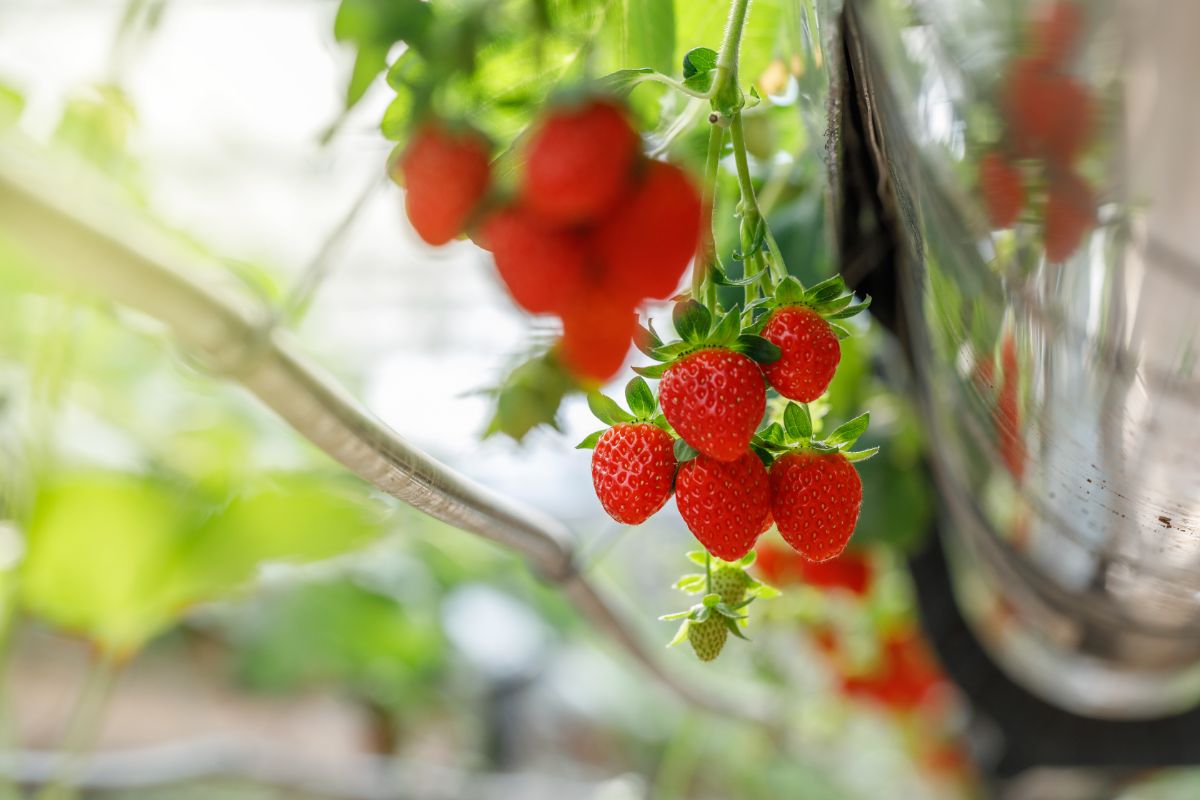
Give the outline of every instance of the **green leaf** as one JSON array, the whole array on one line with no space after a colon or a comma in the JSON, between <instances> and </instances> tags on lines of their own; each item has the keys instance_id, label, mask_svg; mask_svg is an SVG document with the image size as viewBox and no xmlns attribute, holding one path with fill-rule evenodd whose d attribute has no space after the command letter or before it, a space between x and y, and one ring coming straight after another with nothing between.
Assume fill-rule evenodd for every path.
<instances>
[{"instance_id":1,"label":"green leaf","mask_svg":"<svg viewBox=\"0 0 1200 800\"><path fill-rule=\"evenodd\" d=\"M709 554L703 550L696 550L686 553L686 557L691 561L701 567L706 567L710 558Z\"/></svg>"},{"instance_id":2,"label":"green leaf","mask_svg":"<svg viewBox=\"0 0 1200 800\"><path fill-rule=\"evenodd\" d=\"M747 615L738 614L736 608L723 603L718 603L713 606L714 610L721 615L728 618L737 619L745 619ZM743 607L755 598L748 598L738 605L738 608Z\"/></svg>"},{"instance_id":3,"label":"green leaf","mask_svg":"<svg viewBox=\"0 0 1200 800\"><path fill-rule=\"evenodd\" d=\"M727 628L731 634L745 641L750 641L743 633L737 619L728 617L723 617L723 618Z\"/></svg>"},{"instance_id":4,"label":"green leaf","mask_svg":"<svg viewBox=\"0 0 1200 800\"><path fill-rule=\"evenodd\" d=\"M360 45L382 45L388 47L395 42L404 41L415 47L420 47L433 19L432 7L421 0L342 0L334 19L334 36L338 42L351 42Z\"/></svg>"},{"instance_id":5,"label":"green leaf","mask_svg":"<svg viewBox=\"0 0 1200 800\"><path fill-rule=\"evenodd\" d=\"M624 27L625 37L625 59L630 66L649 67L664 73L670 73L674 66L675 38L676 34L674 0L637 0L624 3L625 11Z\"/></svg>"},{"instance_id":6,"label":"green leaf","mask_svg":"<svg viewBox=\"0 0 1200 800\"><path fill-rule=\"evenodd\" d=\"M794 441L805 442L812 438L812 421L806 405L789 402L784 411L784 423L788 436Z\"/></svg>"},{"instance_id":7,"label":"green leaf","mask_svg":"<svg viewBox=\"0 0 1200 800\"><path fill-rule=\"evenodd\" d=\"M630 380L626 386L625 393L627 403L634 417L639 420L648 420L654 416L657 406L657 402L653 393L645 380L639 376Z\"/></svg>"},{"instance_id":8,"label":"green leaf","mask_svg":"<svg viewBox=\"0 0 1200 800\"><path fill-rule=\"evenodd\" d=\"M386 60L388 48L380 45L365 45L360 48L356 57L347 89L345 104L346 109L353 107L363 96L369 87L387 66Z\"/></svg>"},{"instance_id":9,"label":"green leaf","mask_svg":"<svg viewBox=\"0 0 1200 800\"><path fill-rule=\"evenodd\" d=\"M706 605L702 605L697 610L693 610L691 616L691 620L697 623L703 623L709 618L712 612L710 607Z\"/></svg>"},{"instance_id":10,"label":"green leaf","mask_svg":"<svg viewBox=\"0 0 1200 800\"><path fill-rule=\"evenodd\" d=\"M729 346L736 341L741 331L740 312L736 309L724 315L709 337L709 343L720 346Z\"/></svg>"},{"instance_id":11,"label":"green leaf","mask_svg":"<svg viewBox=\"0 0 1200 800\"><path fill-rule=\"evenodd\" d=\"M689 624L689 620L685 619L678 628L676 633L674 636L666 646L668 648L673 647L681 643L687 639L687 633Z\"/></svg>"},{"instance_id":12,"label":"green leaf","mask_svg":"<svg viewBox=\"0 0 1200 800\"><path fill-rule=\"evenodd\" d=\"M707 72L699 73L687 78L683 82L684 86L693 91L701 93L708 93L712 88L714 76L713 72L709 71Z\"/></svg>"},{"instance_id":13,"label":"green leaf","mask_svg":"<svg viewBox=\"0 0 1200 800\"><path fill-rule=\"evenodd\" d=\"M660 616L658 619L661 621L670 621L680 619L684 619L690 616L692 610L686 610L669 614Z\"/></svg>"},{"instance_id":14,"label":"green leaf","mask_svg":"<svg viewBox=\"0 0 1200 800\"><path fill-rule=\"evenodd\" d=\"M758 438L767 444L782 448L787 446L787 439L784 428L777 422L772 422L758 434Z\"/></svg>"},{"instance_id":15,"label":"green leaf","mask_svg":"<svg viewBox=\"0 0 1200 800\"><path fill-rule=\"evenodd\" d=\"M654 350L663 346L661 339L653 329L652 325L648 323L648 326L638 326L638 331L634 338L634 344L643 354L654 359Z\"/></svg>"},{"instance_id":16,"label":"green leaf","mask_svg":"<svg viewBox=\"0 0 1200 800\"><path fill-rule=\"evenodd\" d=\"M699 451L694 448L683 439L681 438L675 440L674 447L674 454L677 461L682 464L694 459L699 455Z\"/></svg>"},{"instance_id":17,"label":"green leaf","mask_svg":"<svg viewBox=\"0 0 1200 800\"><path fill-rule=\"evenodd\" d=\"M844 457L851 463L864 461L876 455L880 450L879 446L875 446L862 451L849 451L843 452Z\"/></svg>"},{"instance_id":18,"label":"green leaf","mask_svg":"<svg viewBox=\"0 0 1200 800\"><path fill-rule=\"evenodd\" d=\"M669 433L673 433L673 428L667 421L664 415L660 413L650 420L655 426Z\"/></svg>"},{"instance_id":19,"label":"green leaf","mask_svg":"<svg viewBox=\"0 0 1200 800\"><path fill-rule=\"evenodd\" d=\"M853 295L848 293L834 299L812 307L814 311L827 318L835 318L836 313L846 308L853 300Z\"/></svg>"},{"instance_id":20,"label":"green leaf","mask_svg":"<svg viewBox=\"0 0 1200 800\"><path fill-rule=\"evenodd\" d=\"M843 340L849 338L852 334L850 330L836 323L829 322L830 327L839 340Z\"/></svg>"},{"instance_id":21,"label":"green leaf","mask_svg":"<svg viewBox=\"0 0 1200 800\"><path fill-rule=\"evenodd\" d=\"M660 379L666 371L670 368L670 364L655 364L646 366L636 366L632 367L634 372L646 378L653 379Z\"/></svg>"},{"instance_id":22,"label":"green leaf","mask_svg":"<svg viewBox=\"0 0 1200 800\"><path fill-rule=\"evenodd\" d=\"M753 549L735 563L743 568L747 568L753 565L757 559L757 554Z\"/></svg>"},{"instance_id":23,"label":"green leaf","mask_svg":"<svg viewBox=\"0 0 1200 800\"><path fill-rule=\"evenodd\" d=\"M609 425L613 425L622 422L634 422L634 417L623 409L612 399L598 392L590 392L587 397L588 406L594 415L602 422Z\"/></svg>"},{"instance_id":24,"label":"green leaf","mask_svg":"<svg viewBox=\"0 0 1200 800\"><path fill-rule=\"evenodd\" d=\"M683 59L682 72L684 79L689 78L699 73L708 72L716 67L719 53L707 47L696 47L686 53Z\"/></svg>"},{"instance_id":25,"label":"green leaf","mask_svg":"<svg viewBox=\"0 0 1200 800\"><path fill-rule=\"evenodd\" d=\"M868 429L870 416L868 411L842 424L827 436L824 441L826 445L843 448L852 446L857 439Z\"/></svg>"},{"instance_id":26,"label":"green leaf","mask_svg":"<svg viewBox=\"0 0 1200 800\"><path fill-rule=\"evenodd\" d=\"M721 597L719 593L708 593L700 600L706 608L714 608L721 603Z\"/></svg>"},{"instance_id":27,"label":"green leaf","mask_svg":"<svg viewBox=\"0 0 1200 800\"><path fill-rule=\"evenodd\" d=\"M661 361L671 361L683 355L692 351L697 346L693 343L684 341L679 341L661 346L653 350L650 355L654 358Z\"/></svg>"},{"instance_id":28,"label":"green leaf","mask_svg":"<svg viewBox=\"0 0 1200 800\"><path fill-rule=\"evenodd\" d=\"M681 577L672 587L690 594L694 594L704 589L706 584L706 576L703 574L691 574Z\"/></svg>"},{"instance_id":29,"label":"green leaf","mask_svg":"<svg viewBox=\"0 0 1200 800\"><path fill-rule=\"evenodd\" d=\"M809 288L805 294L805 303L814 306L830 301L847 292L843 278L839 275L835 275Z\"/></svg>"},{"instance_id":30,"label":"green leaf","mask_svg":"<svg viewBox=\"0 0 1200 800\"><path fill-rule=\"evenodd\" d=\"M775 599L783 594L777 589L767 584L759 582L757 586L751 587L748 591L756 596L760 599Z\"/></svg>"},{"instance_id":31,"label":"green leaf","mask_svg":"<svg viewBox=\"0 0 1200 800\"><path fill-rule=\"evenodd\" d=\"M578 444L577 444L575 449L594 449L594 448L603 434L608 430L606 429L593 432L587 436Z\"/></svg>"},{"instance_id":32,"label":"green leaf","mask_svg":"<svg viewBox=\"0 0 1200 800\"><path fill-rule=\"evenodd\" d=\"M635 87L646 80L648 75L658 74L657 70L648 67L640 68L622 69L608 74L597 80L597 84L605 93L619 97L624 97Z\"/></svg>"},{"instance_id":33,"label":"green leaf","mask_svg":"<svg viewBox=\"0 0 1200 800\"><path fill-rule=\"evenodd\" d=\"M711 315L707 308L695 300L687 300L676 304L673 310L672 318L676 331L683 340L694 344L701 343L709 333L712 323Z\"/></svg>"},{"instance_id":34,"label":"green leaf","mask_svg":"<svg viewBox=\"0 0 1200 800\"><path fill-rule=\"evenodd\" d=\"M845 319L850 318L868 309L871 303L871 298L867 295L863 303L847 307L834 313L828 314L827 319Z\"/></svg>"},{"instance_id":35,"label":"green leaf","mask_svg":"<svg viewBox=\"0 0 1200 800\"><path fill-rule=\"evenodd\" d=\"M759 363L771 363L779 359L781 355L780 348L776 345L760 336L753 334L740 334L737 339L732 349L744 354Z\"/></svg>"},{"instance_id":36,"label":"green leaf","mask_svg":"<svg viewBox=\"0 0 1200 800\"><path fill-rule=\"evenodd\" d=\"M777 305L782 306L794 305L802 303L805 298L805 291L799 280L793 276L788 276L779 283L775 291L775 301Z\"/></svg>"}]
</instances>

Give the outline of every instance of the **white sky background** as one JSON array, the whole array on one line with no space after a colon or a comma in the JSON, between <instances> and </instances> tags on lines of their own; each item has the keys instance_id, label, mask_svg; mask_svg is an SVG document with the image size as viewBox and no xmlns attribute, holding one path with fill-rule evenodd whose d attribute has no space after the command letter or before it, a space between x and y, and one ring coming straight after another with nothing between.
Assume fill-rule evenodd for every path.
<instances>
[{"instance_id":1,"label":"white sky background","mask_svg":"<svg viewBox=\"0 0 1200 800\"><path fill-rule=\"evenodd\" d=\"M139 114L131 148L144 169L151 206L167 224L192 233L224 257L267 265L278 274L292 276L301 271L369 182L381 176L390 147L376 127L392 93L381 83L374 87L326 149L317 145L318 136L338 114L352 55L331 39L335 2L294 1L177 0L168 4L160 28L149 38L135 38L118 63L120 80ZM336 270L323 286L300 332L310 350L402 435L484 482L568 518L596 519L601 512L591 492L587 455L572 446L598 425L578 398L565 407L566 435L537 434L521 449L501 438L478 442L490 408L486 400L466 394L491 383L528 341L527 326L496 283L486 256L467 242L435 250L416 240L403 216L401 192L389 184L376 191L333 260ZM28 103L23 125L36 136L48 136L60 115L64 99L112 75L112 41L125 4L117 1L0 0L0 77L27 93Z\"/></svg>"}]
</instances>

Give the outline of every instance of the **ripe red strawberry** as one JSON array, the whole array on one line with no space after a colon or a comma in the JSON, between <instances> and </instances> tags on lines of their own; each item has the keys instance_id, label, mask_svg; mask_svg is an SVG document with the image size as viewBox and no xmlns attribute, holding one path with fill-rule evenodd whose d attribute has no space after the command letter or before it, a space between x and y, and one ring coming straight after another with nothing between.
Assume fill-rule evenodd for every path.
<instances>
[{"instance_id":1,"label":"ripe red strawberry","mask_svg":"<svg viewBox=\"0 0 1200 800\"><path fill-rule=\"evenodd\" d=\"M702 225L701 196L689 176L681 169L669 163L650 161L634 191L599 224L592 237L592 245L611 278L613 285L638 300L649 297L663 299L673 294L698 248Z\"/></svg>"},{"instance_id":2,"label":"ripe red strawberry","mask_svg":"<svg viewBox=\"0 0 1200 800\"><path fill-rule=\"evenodd\" d=\"M593 452L591 464L593 484L604 510L615 520L626 525L638 525L660 510L670 497L676 465L673 449L674 440L667 432L650 423L618 423L603 433Z\"/></svg>"},{"instance_id":3,"label":"ripe red strawberry","mask_svg":"<svg viewBox=\"0 0 1200 800\"><path fill-rule=\"evenodd\" d=\"M630 304L611 294L597 291L577 294L563 311L563 335L560 345L560 355L565 366L579 378L602 383L613 377L621 368L637 331L637 316Z\"/></svg>"},{"instance_id":4,"label":"ripe red strawberry","mask_svg":"<svg viewBox=\"0 0 1200 800\"><path fill-rule=\"evenodd\" d=\"M840 344L830 325L814 310L801 306L789 306L774 310L762 331L762 337L780 347L781 357L763 368L766 378L777 391L786 398L801 402L812 402L822 395L829 386L841 357Z\"/></svg>"},{"instance_id":5,"label":"ripe red strawberry","mask_svg":"<svg viewBox=\"0 0 1200 800\"><path fill-rule=\"evenodd\" d=\"M1039 155L1043 153L1046 140L1056 123L1057 112L1054 82L1048 79L1047 65L1042 60L1028 56L1014 60L1010 65L1003 91L1003 107L1015 147L1020 155Z\"/></svg>"},{"instance_id":6,"label":"ripe red strawberry","mask_svg":"<svg viewBox=\"0 0 1200 800\"><path fill-rule=\"evenodd\" d=\"M525 310L535 314L560 312L577 293L585 276L585 252L582 242L571 232L550 228L521 206L500 209L486 219L482 227L482 241L493 254L498 272L513 298Z\"/></svg>"},{"instance_id":7,"label":"ripe red strawberry","mask_svg":"<svg viewBox=\"0 0 1200 800\"><path fill-rule=\"evenodd\" d=\"M590 222L607 212L627 189L640 142L623 109L610 100L592 100L580 106L555 108L541 123L531 136L525 149L526 163L520 194L524 203L549 223L564 226Z\"/></svg>"},{"instance_id":8,"label":"ripe red strawberry","mask_svg":"<svg viewBox=\"0 0 1200 800\"><path fill-rule=\"evenodd\" d=\"M1025 195L1019 171L998 152L990 152L982 158L979 164L979 185L985 209L993 225L997 228L1009 228L1016 221L1025 201Z\"/></svg>"},{"instance_id":9,"label":"ripe red strawberry","mask_svg":"<svg viewBox=\"0 0 1200 800\"><path fill-rule=\"evenodd\" d=\"M436 121L429 121L419 127L397 163L406 189L405 204L409 220L420 237L431 245L443 245L462 232L469 217L487 191L490 182L489 143L481 134L470 129L455 131Z\"/></svg>"},{"instance_id":10,"label":"ripe red strawberry","mask_svg":"<svg viewBox=\"0 0 1200 800\"><path fill-rule=\"evenodd\" d=\"M1051 124L1045 133L1044 142L1045 155L1062 168L1068 168L1086 144L1090 132L1091 114L1091 102L1087 90L1072 78L1065 76L1048 77L1046 90L1053 108Z\"/></svg>"},{"instance_id":11,"label":"ripe red strawberry","mask_svg":"<svg viewBox=\"0 0 1200 800\"><path fill-rule=\"evenodd\" d=\"M1083 26L1083 14L1079 4L1067 0L1060 0L1052 5L1044 15L1035 20L1032 29L1035 56L1054 66L1062 65L1073 49Z\"/></svg>"},{"instance_id":12,"label":"ripe red strawberry","mask_svg":"<svg viewBox=\"0 0 1200 800\"><path fill-rule=\"evenodd\" d=\"M1080 245L1084 237L1092 227L1095 217L1095 203L1090 188L1081 178L1069 172L1052 174L1045 209L1044 246L1047 260L1053 263L1065 261Z\"/></svg>"},{"instance_id":13,"label":"ripe red strawberry","mask_svg":"<svg viewBox=\"0 0 1200 800\"><path fill-rule=\"evenodd\" d=\"M853 465L840 453L824 453L803 450L787 453L776 460L770 471L771 506L778 530L786 542L811 561L824 561L835 557L843 551L855 528L862 501L862 483Z\"/></svg>"},{"instance_id":14,"label":"ripe red strawberry","mask_svg":"<svg viewBox=\"0 0 1200 800\"><path fill-rule=\"evenodd\" d=\"M754 453L746 451L737 460L725 462L701 455L681 465L676 481L676 500L681 515L693 535L713 555L728 562L736 560L750 552L761 530L763 519L769 507L769 481L763 464Z\"/></svg>"},{"instance_id":15,"label":"ripe red strawberry","mask_svg":"<svg viewBox=\"0 0 1200 800\"><path fill-rule=\"evenodd\" d=\"M701 453L721 461L735 461L746 453L751 439L764 414L766 399L765 383L758 365L747 356L722 348L707 348L688 355L667 369L661 380L659 390L660 404L668 422L685 441ZM763 518L754 519L756 531Z\"/></svg>"}]
</instances>

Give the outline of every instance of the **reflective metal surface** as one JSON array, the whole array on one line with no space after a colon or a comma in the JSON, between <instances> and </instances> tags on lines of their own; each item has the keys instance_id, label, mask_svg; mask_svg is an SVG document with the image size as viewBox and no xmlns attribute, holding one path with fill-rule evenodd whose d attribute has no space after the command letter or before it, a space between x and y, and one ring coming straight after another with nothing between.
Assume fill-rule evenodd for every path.
<instances>
[{"instance_id":1,"label":"reflective metal surface","mask_svg":"<svg viewBox=\"0 0 1200 800\"><path fill-rule=\"evenodd\" d=\"M1060 3L879 0L846 3L847 58L895 221L911 252L900 279L947 516L945 524L959 602L985 646L1012 676L1053 703L1092 716L1138 718L1185 710L1200 701L1200 223L1200 4L1184 0Z\"/></svg>"}]
</instances>

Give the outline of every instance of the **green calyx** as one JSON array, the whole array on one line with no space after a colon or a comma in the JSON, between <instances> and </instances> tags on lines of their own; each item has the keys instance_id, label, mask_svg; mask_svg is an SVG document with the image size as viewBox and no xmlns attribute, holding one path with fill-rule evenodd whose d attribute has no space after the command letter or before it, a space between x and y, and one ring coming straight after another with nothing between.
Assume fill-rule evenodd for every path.
<instances>
[{"instance_id":1,"label":"green calyx","mask_svg":"<svg viewBox=\"0 0 1200 800\"><path fill-rule=\"evenodd\" d=\"M590 392L587 398L589 407L594 415L602 422L609 426L621 423L650 423L671 433L671 428L662 414L658 413L658 402L652 390L642 377L635 377L626 385L625 396L629 411L625 410L614 400L598 392ZM607 428L591 433L577 445L575 449L593 449Z\"/></svg>"},{"instance_id":2,"label":"green calyx","mask_svg":"<svg viewBox=\"0 0 1200 800\"><path fill-rule=\"evenodd\" d=\"M643 353L661 363L647 367L634 367L635 371L644 377L660 378L670 366L689 355L706 348L725 348L743 354L760 363L770 363L781 357L779 348L759 335L743 330L741 313L737 310L715 316L706 306L692 299L684 299L676 304L673 311L673 324L681 340L664 343L652 326L643 329L637 343Z\"/></svg>"},{"instance_id":3,"label":"green calyx","mask_svg":"<svg viewBox=\"0 0 1200 800\"><path fill-rule=\"evenodd\" d=\"M674 587L690 595L700 595L700 601L687 609L660 617L664 621L683 620L668 648L689 639L691 625L711 625L712 620L718 620L728 633L742 639L747 639L742 630L749 620L745 610L755 599L767 599L779 596L779 592L749 575L745 570L756 560L753 551L735 562L726 562L712 557L704 551L688 552L688 558L706 571L684 575L674 583Z\"/></svg>"},{"instance_id":4,"label":"green calyx","mask_svg":"<svg viewBox=\"0 0 1200 800\"><path fill-rule=\"evenodd\" d=\"M852 333L836 321L850 318L868 309L871 302L870 296L866 296L863 302L854 304L854 293L849 291L840 275L835 275L807 289L795 277L789 276L778 284L772 297L765 300L758 306L762 311L756 311L754 330L760 330L769 318L770 312L778 308L795 307L809 308L821 316L830 326L839 339L845 339Z\"/></svg>"},{"instance_id":5,"label":"green calyx","mask_svg":"<svg viewBox=\"0 0 1200 800\"><path fill-rule=\"evenodd\" d=\"M755 436L751 445L755 452L768 466L781 455L798 450L806 450L827 454L840 453L850 462L864 461L879 452L878 446L859 451L850 450L869 427L869 411L840 425L822 439L815 438L813 422L807 404L789 402L784 411L783 422L774 421Z\"/></svg>"}]
</instances>

